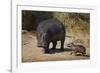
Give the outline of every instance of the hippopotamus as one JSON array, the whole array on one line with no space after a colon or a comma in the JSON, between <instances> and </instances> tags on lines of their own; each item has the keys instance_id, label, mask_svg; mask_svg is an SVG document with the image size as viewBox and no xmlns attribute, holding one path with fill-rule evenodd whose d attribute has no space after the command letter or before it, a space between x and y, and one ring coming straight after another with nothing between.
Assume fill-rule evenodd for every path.
<instances>
[{"instance_id":1,"label":"hippopotamus","mask_svg":"<svg viewBox=\"0 0 100 73\"><path fill-rule=\"evenodd\" d=\"M50 53L49 46L50 43L54 44L53 45L51 49L51 50L55 50L56 49L57 41L61 41L61 49L59 50L63 51L64 49L65 34L65 28L63 24L57 19L55 18L51 18L53 19L48 19L43 21L38 24L37 29L37 46L39 47L43 47L44 49L44 53Z\"/></svg>"},{"instance_id":2,"label":"hippopotamus","mask_svg":"<svg viewBox=\"0 0 100 73\"><path fill-rule=\"evenodd\" d=\"M72 55L73 53L76 57L78 52L80 54L82 54L80 55L85 56L86 52L86 48L82 45L76 45L73 43L69 43L71 44L67 44L67 48L68 46L72 51L70 54Z\"/></svg>"}]
</instances>

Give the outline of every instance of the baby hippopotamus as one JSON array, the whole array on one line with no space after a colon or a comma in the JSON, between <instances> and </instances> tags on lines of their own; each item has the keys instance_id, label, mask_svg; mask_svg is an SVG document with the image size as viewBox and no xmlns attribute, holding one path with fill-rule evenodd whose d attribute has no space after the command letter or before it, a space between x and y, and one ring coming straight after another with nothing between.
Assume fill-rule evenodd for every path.
<instances>
[{"instance_id":1,"label":"baby hippopotamus","mask_svg":"<svg viewBox=\"0 0 100 73\"><path fill-rule=\"evenodd\" d=\"M71 43L66 46L69 47L72 51L70 54L72 55L73 53L76 57L79 53L80 54L83 56L87 55L86 54L86 48L82 45L76 45L73 43Z\"/></svg>"}]
</instances>

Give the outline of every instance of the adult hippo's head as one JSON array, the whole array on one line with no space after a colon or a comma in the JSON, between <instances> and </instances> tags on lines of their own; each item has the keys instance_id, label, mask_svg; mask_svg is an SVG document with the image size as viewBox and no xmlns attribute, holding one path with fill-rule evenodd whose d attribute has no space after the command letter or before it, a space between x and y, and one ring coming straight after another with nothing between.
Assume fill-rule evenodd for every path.
<instances>
[{"instance_id":1,"label":"adult hippo's head","mask_svg":"<svg viewBox=\"0 0 100 73\"><path fill-rule=\"evenodd\" d=\"M38 32L37 35L37 46L39 47L43 47L43 48L47 47L47 33L42 32Z\"/></svg>"}]
</instances>

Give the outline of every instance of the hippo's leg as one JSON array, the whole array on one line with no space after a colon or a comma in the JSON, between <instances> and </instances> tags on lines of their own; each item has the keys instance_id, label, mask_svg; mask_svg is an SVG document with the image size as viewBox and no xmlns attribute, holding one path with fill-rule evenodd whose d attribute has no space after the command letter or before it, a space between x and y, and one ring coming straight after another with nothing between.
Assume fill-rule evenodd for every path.
<instances>
[{"instance_id":1,"label":"hippo's leg","mask_svg":"<svg viewBox=\"0 0 100 73\"><path fill-rule=\"evenodd\" d=\"M53 43L52 50L55 50L56 49L57 41L53 41L55 42L51 42Z\"/></svg>"},{"instance_id":2,"label":"hippo's leg","mask_svg":"<svg viewBox=\"0 0 100 73\"><path fill-rule=\"evenodd\" d=\"M47 43L47 45L44 49L45 54L46 53L49 53L49 43Z\"/></svg>"},{"instance_id":3,"label":"hippo's leg","mask_svg":"<svg viewBox=\"0 0 100 73\"><path fill-rule=\"evenodd\" d=\"M49 42L45 48L44 47L45 53L50 54L56 53L55 52L49 49Z\"/></svg>"},{"instance_id":4,"label":"hippo's leg","mask_svg":"<svg viewBox=\"0 0 100 73\"><path fill-rule=\"evenodd\" d=\"M61 40L61 50L64 51L64 40Z\"/></svg>"}]
</instances>

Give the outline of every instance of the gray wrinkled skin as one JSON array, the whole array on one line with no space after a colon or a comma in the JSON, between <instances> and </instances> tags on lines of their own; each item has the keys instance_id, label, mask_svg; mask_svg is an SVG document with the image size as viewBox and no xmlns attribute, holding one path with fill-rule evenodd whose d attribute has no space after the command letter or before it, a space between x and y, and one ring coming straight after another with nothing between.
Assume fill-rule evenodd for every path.
<instances>
[{"instance_id":1,"label":"gray wrinkled skin","mask_svg":"<svg viewBox=\"0 0 100 73\"><path fill-rule=\"evenodd\" d=\"M77 55L77 53L79 53L83 55L83 57L86 53L86 48L82 45L76 45L73 43L67 45L71 50L72 48L72 52L69 54L73 55L71 54Z\"/></svg>"},{"instance_id":2,"label":"gray wrinkled skin","mask_svg":"<svg viewBox=\"0 0 100 73\"><path fill-rule=\"evenodd\" d=\"M46 20L40 23L37 28L37 38L38 44L37 42L38 47L43 47L45 52L45 53L49 53L48 49L49 47L50 42L54 43L53 44L52 50L55 50L57 43L57 41L61 41L61 50L65 49L64 48L65 34L65 29L62 23L56 19L49 19L47 20Z\"/></svg>"}]
</instances>

